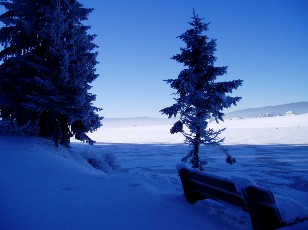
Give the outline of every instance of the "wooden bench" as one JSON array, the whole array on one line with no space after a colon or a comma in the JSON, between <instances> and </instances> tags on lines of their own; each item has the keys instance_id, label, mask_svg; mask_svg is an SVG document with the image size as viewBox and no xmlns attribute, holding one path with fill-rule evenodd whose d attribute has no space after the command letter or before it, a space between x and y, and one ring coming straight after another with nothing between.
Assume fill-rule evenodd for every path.
<instances>
[{"instance_id":1,"label":"wooden bench","mask_svg":"<svg viewBox=\"0 0 308 230\"><path fill-rule=\"evenodd\" d=\"M199 200L210 198L214 200L227 202L240 207L245 211L249 213L253 228L256 229L274 229L286 226L286 223L282 220L281 215L273 194L270 190L251 185L241 189L241 191L237 190L235 183L228 179L204 173L200 174L185 168L180 168L179 172L185 196L188 202L193 203Z\"/></svg>"},{"instance_id":2,"label":"wooden bench","mask_svg":"<svg viewBox=\"0 0 308 230\"><path fill-rule=\"evenodd\" d=\"M197 173L192 172L184 168L179 171L179 172L182 183L185 196L188 202L193 203L199 200L210 198L214 200L222 201L226 201L237 206L239 206L246 210L246 205L241 193L238 192L234 183L227 179L205 174L201 175Z\"/></svg>"}]
</instances>

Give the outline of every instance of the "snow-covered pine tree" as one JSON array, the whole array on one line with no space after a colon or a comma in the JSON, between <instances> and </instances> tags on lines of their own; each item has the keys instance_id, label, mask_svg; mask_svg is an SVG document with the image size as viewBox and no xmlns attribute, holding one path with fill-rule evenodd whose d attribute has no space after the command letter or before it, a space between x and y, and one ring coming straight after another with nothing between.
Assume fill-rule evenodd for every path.
<instances>
[{"instance_id":1,"label":"snow-covered pine tree","mask_svg":"<svg viewBox=\"0 0 308 230\"><path fill-rule=\"evenodd\" d=\"M213 53L216 51L216 40L212 39L210 41L205 33L208 29L209 24L203 22L203 19L193 12L192 22L189 23L191 28L178 37L186 44L186 48L181 48L181 53L171 57L176 61L183 64L186 68L180 72L177 79L172 79L166 80L176 92L175 104L160 111L162 114L166 114L169 118L179 115L179 119L170 130L171 134L180 132L185 136L186 141L192 148L188 155L181 160L186 161L188 160L192 167L200 170L204 170L203 165L207 162L200 160L199 149L201 145L220 147L227 155L226 161L232 164L236 160L228 153L227 149L220 146L224 139L219 136L224 129L214 130L208 126L211 119L215 119L217 123L223 120L224 114L222 110L236 104L242 97L232 97L226 94L232 93L232 91L242 85L242 80L236 80L224 82L220 82L216 81L217 77L224 75L227 71L227 66L215 67L213 63L217 60ZM185 125L188 129L183 129Z\"/></svg>"},{"instance_id":2,"label":"snow-covered pine tree","mask_svg":"<svg viewBox=\"0 0 308 230\"><path fill-rule=\"evenodd\" d=\"M88 14L93 10L85 8L77 0L40 0L36 1L26 0L16 0L14 1L4 1L0 2L7 10L0 18L4 25L0 31L0 41L4 48L0 53L0 59L2 63L0 67L0 113L1 118L17 122L19 126L31 122L38 127L40 136L55 139L56 146L59 140L65 146L69 145L70 137L74 136L78 139L90 143L94 143L85 133L91 132L101 126L101 118L97 113L100 109L93 106L92 102L95 100L95 96L89 92L90 85L97 77L95 70L97 52L92 52L97 46L93 43L94 35L90 35L86 32L91 27L83 25L82 21L87 20Z\"/></svg>"},{"instance_id":3,"label":"snow-covered pine tree","mask_svg":"<svg viewBox=\"0 0 308 230\"><path fill-rule=\"evenodd\" d=\"M20 127L21 127L32 121L33 123L37 115L35 110L25 110L23 104L26 95L30 94L33 88L33 85L30 79L34 72L35 69L33 64L29 60L30 51L34 49L34 45L36 42L36 38L33 32L36 29L33 22L37 19L35 18L29 20L30 17L35 15L32 1L25 5L22 4L22 2L14 4L9 1L1 1L0 4L4 6L8 11L0 16L0 19L4 24L0 31L0 41L3 48L0 53L0 58L1 62L0 69L0 113L2 120L12 123L16 123Z\"/></svg>"}]
</instances>

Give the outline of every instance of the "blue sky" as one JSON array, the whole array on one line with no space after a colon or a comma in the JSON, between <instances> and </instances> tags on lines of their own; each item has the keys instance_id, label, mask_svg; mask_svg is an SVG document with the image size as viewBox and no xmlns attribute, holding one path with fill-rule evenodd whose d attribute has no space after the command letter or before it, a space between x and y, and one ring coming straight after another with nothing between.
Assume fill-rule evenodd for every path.
<instances>
[{"instance_id":1,"label":"blue sky","mask_svg":"<svg viewBox=\"0 0 308 230\"><path fill-rule=\"evenodd\" d=\"M220 77L219 81L238 79L243 79L245 84L232 94L243 98L237 106L225 112L241 109L303 101L308 101L307 87L308 83L308 2L304 0L260 0L256 1L236 0L232 1L224 0L192 0L188 1L162 0L152 1L148 0L129 0L91 1L81 0L84 5L95 9L86 24L93 26L90 32L97 35L95 42L99 47L97 72L100 76L93 84L93 91L97 96L96 106L103 108L102 115L106 117L135 117L143 116L162 117L158 110L174 104L172 88L162 80L177 77L183 66L170 58L178 52L185 45L176 37L186 31L189 27L188 23L191 19L193 9L207 22L211 22L208 33L208 37L217 39L216 66L228 66L228 74Z\"/></svg>"},{"instance_id":2,"label":"blue sky","mask_svg":"<svg viewBox=\"0 0 308 230\"><path fill-rule=\"evenodd\" d=\"M94 42L99 46L97 72L100 76L93 83L92 92L97 95L96 106L103 108L102 115L106 117L138 117L143 116L162 117L158 110L174 104L172 88L162 80L177 77L183 66L170 58L179 52L184 45L177 37L188 29L193 10L207 22L211 22L208 33L208 37L217 39L216 66L228 66L228 74L217 79L221 81L243 79L245 84L232 94L243 98L236 106L224 112L249 108L303 101L308 101L308 95L307 91L308 81L308 1L304 0L187 0L180 1L174 0L79 0L87 7L94 8L93 12L84 23L92 27L89 33L98 35Z\"/></svg>"}]
</instances>

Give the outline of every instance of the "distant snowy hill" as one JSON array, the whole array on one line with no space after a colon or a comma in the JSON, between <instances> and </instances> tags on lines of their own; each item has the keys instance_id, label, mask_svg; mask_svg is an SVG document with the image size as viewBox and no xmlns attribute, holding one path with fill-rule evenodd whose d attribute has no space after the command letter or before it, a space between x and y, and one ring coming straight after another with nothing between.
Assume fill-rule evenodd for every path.
<instances>
[{"instance_id":1,"label":"distant snowy hill","mask_svg":"<svg viewBox=\"0 0 308 230\"><path fill-rule=\"evenodd\" d=\"M284 115L289 111L293 111L293 113L297 115L301 114L308 113L308 102L298 102L296 103L291 103L280 105L273 106L269 106L258 108L254 108L241 110L228 113L225 114L225 119L230 119L235 117L248 118L252 118L257 116L260 115L269 113L275 115Z\"/></svg>"}]
</instances>

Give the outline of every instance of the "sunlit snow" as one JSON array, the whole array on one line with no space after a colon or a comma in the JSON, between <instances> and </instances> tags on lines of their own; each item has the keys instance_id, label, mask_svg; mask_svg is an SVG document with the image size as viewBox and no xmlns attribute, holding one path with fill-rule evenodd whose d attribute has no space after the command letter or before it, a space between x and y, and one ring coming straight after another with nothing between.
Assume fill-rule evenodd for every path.
<instances>
[{"instance_id":1,"label":"sunlit snow","mask_svg":"<svg viewBox=\"0 0 308 230\"><path fill-rule=\"evenodd\" d=\"M90 135L98 142L93 147L77 142L72 142L72 148L68 150L63 148L56 149L51 141L37 138L15 137L0 137L0 229L252 229L248 214L233 206L209 200L200 201L193 205L186 202L176 169L176 165L189 149L183 142L183 137L179 134L170 135L169 130L175 120L147 118L137 118L133 119L105 119L103 128ZM207 159L208 163L206 167L207 172L233 179L240 177L246 178L261 186L268 188L273 191L285 218L308 215L308 114L301 115L235 120L228 120L218 125L214 121L210 124L215 128L228 127L222 135L226 137L225 144L238 162L232 166L225 163L224 154L214 149L202 148L201 155ZM83 156L93 153L97 155L111 152L120 165L120 169L108 174L93 168L86 162ZM306 220L303 224L287 228L292 229L307 229L308 225Z\"/></svg>"}]
</instances>

